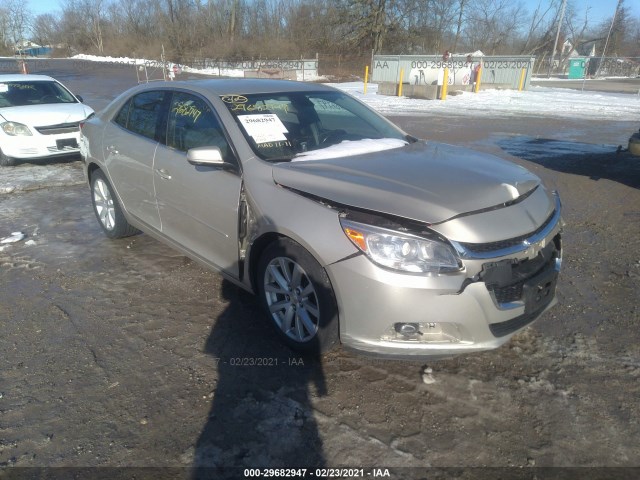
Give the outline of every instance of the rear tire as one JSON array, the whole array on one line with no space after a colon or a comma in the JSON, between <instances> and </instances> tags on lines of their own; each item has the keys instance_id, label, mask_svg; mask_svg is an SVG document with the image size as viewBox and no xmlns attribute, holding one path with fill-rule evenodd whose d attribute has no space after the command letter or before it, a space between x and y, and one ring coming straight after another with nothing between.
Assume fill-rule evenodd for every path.
<instances>
[{"instance_id":1,"label":"rear tire","mask_svg":"<svg viewBox=\"0 0 640 480\"><path fill-rule=\"evenodd\" d=\"M101 170L96 170L91 176L90 182L92 203L95 215L105 234L110 238L122 238L138 234L139 230L129 224L126 219L110 184Z\"/></svg>"},{"instance_id":2,"label":"rear tire","mask_svg":"<svg viewBox=\"0 0 640 480\"><path fill-rule=\"evenodd\" d=\"M267 246L260 259L257 272L257 287L260 303L281 340L294 350L306 355L317 356L332 349L339 342L338 308L330 281L325 271L312 255L300 245L290 239L282 238Z\"/></svg>"}]
</instances>

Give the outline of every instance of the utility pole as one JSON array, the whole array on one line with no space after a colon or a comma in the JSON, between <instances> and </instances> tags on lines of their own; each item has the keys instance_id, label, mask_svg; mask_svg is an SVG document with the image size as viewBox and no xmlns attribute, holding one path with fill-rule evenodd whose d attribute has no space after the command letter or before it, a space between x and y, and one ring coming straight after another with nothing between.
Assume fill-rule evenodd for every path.
<instances>
[{"instance_id":1,"label":"utility pole","mask_svg":"<svg viewBox=\"0 0 640 480\"><path fill-rule=\"evenodd\" d=\"M605 45L602 54L595 76L597 78L603 63L610 38L612 31L614 27L617 16L622 0L618 0L618 1L610 27L605 43Z\"/></svg>"},{"instance_id":2,"label":"utility pole","mask_svg":"<svg viewBox=\"0 0 640 480\"><path fill-rule=\"evenodd\" d=\"M551 56L548 74L548 78L550 78L554 62L556 50L564 16L566 5L566 0L563 0L560 16L559 18L557 31L554 44L553 50Z\"/></svg>"}]
</instances>

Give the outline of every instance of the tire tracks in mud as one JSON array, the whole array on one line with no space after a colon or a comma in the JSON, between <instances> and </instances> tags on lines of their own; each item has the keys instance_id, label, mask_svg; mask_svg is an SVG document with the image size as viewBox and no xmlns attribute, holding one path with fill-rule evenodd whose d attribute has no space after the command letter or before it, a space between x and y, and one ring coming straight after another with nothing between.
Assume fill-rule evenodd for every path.
<instances>
[{"instance_id":1,"label":"tire tracks in mud","mask_svg":"<svg viewBox=\"0 0 640 480\"><path fill-rule=\"evenodd\" d=\"M638 464L640 448L638 305L636 297L638 256L637 191L613 181L556 172L534 165L539 173L562 191L566 221L565 264L559 287L560 304L499 350L430 363L374 361L339 350L324 357L317 366L259 369L231 366L231 359L251 356L292 358L261 323L256 301L144 234L116 242L105 239L94 219L86 186L42 189L0 196L0 224L9 231L21 229L37 242L33 247L19 243L0 251L0 344L7 367L1 370L0 462L20 466L57 465L163 465L224 464L228 466L275 466L278 459L267 453L272 443L284 458L320 440L320 455L327 466L359 464L441 466L629 466ZM240 432L206 443L198 442L207 425ZM434 383L423 383L425 367L431 368ZM77 163L57 167L77 169Z\"/></svg>"}]
</instances>

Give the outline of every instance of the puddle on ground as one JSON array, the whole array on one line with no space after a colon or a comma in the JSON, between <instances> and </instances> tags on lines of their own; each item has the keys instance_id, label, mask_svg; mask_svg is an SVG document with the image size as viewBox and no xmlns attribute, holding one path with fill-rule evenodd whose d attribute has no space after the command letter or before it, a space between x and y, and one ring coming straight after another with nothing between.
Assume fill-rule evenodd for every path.
<instances>
[{"instance_id":1,"label":"puddle on ground","mask_svg":"<svg viewBox=\"0 0 640 480\"><path fill-rule=\"evenodd\" d=\"M572 141L543 138L537 138L526 136L511 136L500 140L496 143L510 154L531 161L543 160L549 158L555 158L570 155L606 155L616 153L618 146L612 145L604 145L584 143Z\"/></svg>"},{"instance_id":2,"label":"puddle on ground","mask_svg":"<svg viewBox=\"0 0 640 480\"><path fill-rule=\"evenodd\" d=\"M598 144L517 135L515 136L494 136L494 143L511 156L536 163L552 170L571 174L587 176L594 180L607 179L619 182L634 188L640 188L640 158L623 151L618 152L618 147L614 145Z\"/></svg>"}]
</instances>

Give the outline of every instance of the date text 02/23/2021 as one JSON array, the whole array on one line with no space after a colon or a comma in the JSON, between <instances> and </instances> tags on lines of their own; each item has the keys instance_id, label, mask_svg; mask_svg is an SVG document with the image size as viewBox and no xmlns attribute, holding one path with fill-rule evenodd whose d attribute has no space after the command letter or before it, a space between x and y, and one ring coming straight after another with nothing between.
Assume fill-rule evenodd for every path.
<instances>
[{"instance_id":1,"label":"date text 02/23/2021","mask_svg":"<svg viewBox=\"0 0 640 480\"><path fill-rule=\"evenodd\" d=\"M244 470L244 478L253 478L257 477L262 478L270 477L306 479L309 478L364 478L368 477L381 478L385 477L390 478L391 475L389 469L383 468L318 468L314 469L296 468L271 468L253 469L249 468Z\"/></svg>"}]
</instances>

